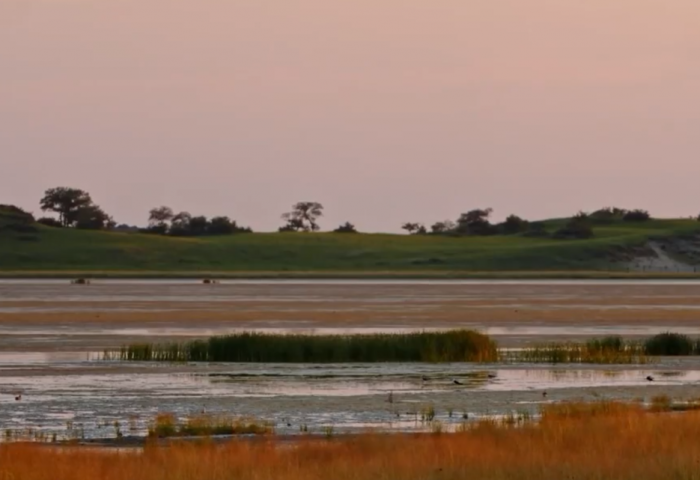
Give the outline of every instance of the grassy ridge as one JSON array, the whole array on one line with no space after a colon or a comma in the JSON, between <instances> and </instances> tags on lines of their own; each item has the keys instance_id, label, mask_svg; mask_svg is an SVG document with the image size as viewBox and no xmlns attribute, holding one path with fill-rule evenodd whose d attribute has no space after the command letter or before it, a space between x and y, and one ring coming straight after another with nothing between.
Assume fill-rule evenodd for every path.
<instances>
[{"instance_id":1,"label":"grassy ridge","mask_svg":"<svg viewBox=\"0 0 700 480\"><path fill-rule=\"evenodd\" d=\"M682 235L700 228L700 223L687 220L656 220L639 224L624 223L595 227L595 238L584 240L559 240L518 236L500 236L460 238L433 236L415 236L380 234L330 234L266 233L194 238L176 238L142 234L54 229L38 225L34 233L0 232L0 271L16 273L46 271L114 272L118 271L145 272L279 272L366 272L432 272L436 274L463 271L573 271L611 269L611 256L632 246L643 245L650 237ZM556 230L559 220L547 223L550 230Z\"/></svg>"}]
</instances>

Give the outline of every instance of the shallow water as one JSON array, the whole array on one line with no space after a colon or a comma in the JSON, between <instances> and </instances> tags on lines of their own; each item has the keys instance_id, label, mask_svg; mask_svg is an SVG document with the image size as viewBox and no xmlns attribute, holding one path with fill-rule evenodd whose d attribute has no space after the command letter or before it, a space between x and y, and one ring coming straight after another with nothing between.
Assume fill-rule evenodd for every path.
<instances>
[{"instance_id":1,"label":"shallow water","mask_svg":"<svg viewBox=\"0 0 700 480\"><path fill-rule=\"evenodd\" d=\"M193 281L98 281L88 286L69 285L67 281L0 281L0 430L19 430L32 427L63 436L115 437L114 421L118 421L124 434L143 434L156 413L171 412L182 417L203 412L251 416L274 423L279 434L298 433L303 425L320 434L328 425L340 432L369 428L409 430L430 428L420 420L420 409L433 404L439 420L448 425L519 411L535 414L544 403L578 399L647 399L660 394L681 398L700 398L700 358L667 358L646 366L580 366L439 364L353 364L331 365L250 364L159 364L98 361L100 351L131 341L155 341L201 337L244 330L301 333L363 333L474 328L493 336L500 344L515 347L556 339L573 340L606 335L641 337L670 330L700 336L700 281L226 281L209 287Z\"/></svg>"}]
</instances>

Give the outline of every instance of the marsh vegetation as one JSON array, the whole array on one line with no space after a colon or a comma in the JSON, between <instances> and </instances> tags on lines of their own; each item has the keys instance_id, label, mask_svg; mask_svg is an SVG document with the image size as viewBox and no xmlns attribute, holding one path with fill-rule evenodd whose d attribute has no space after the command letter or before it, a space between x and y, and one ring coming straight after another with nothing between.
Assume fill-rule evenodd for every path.
<instances>
[{"instance_id":1,"label":"marsh vegetation","mask_svg":"<svg viewBox=\"0 0 700 480\"><path fill-rule=\"evenodd\" d=\"M235 439L225 443L175 443L164 446L149 443L138 455L77 447L47 448L32 444L0 444L0 463L5 477L29 480L50 479L156 480L177 478L181 480L221 480L231 478L266 480L325 480L331 471L334 479L360 480L382 478L388 480L448 479L477 478L486 480L512 478L528 480L614 478L620 480L665 480L669 478L694 478L697 473L697 447L690 439L700 437L700 412L694 411L671 415L651 412L638 404L603 402L595 404L567 403L543 406L539 423L514 418L512 424L484 421L460 428L456 434L446 434L439 426L425 434L403 435L368 434L346 437L335 436L331 430L325 435L299 437L293 444L294 448L281 448L274 436L263 442Z\"/></svg>"}]
</instances>

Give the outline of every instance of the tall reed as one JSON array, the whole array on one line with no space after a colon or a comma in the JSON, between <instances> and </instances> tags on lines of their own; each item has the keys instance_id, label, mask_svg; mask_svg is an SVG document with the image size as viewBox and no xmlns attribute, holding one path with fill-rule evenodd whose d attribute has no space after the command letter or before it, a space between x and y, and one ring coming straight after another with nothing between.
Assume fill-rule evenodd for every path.
<instances>
[{"instance_id":1,"label":"tall reed","mask_svg":"<svg viewBox=\"0 0 700 480\"><path fill-rule=\"evenodd\" d=\"M580 363L603 364L643 364L649 361L642 344L635 342L625 342L622 338L615 336L610 336L598 339L591 339L584 343L569 342L559 343L555 342L527 348L510 356L512 360L531 363Z\"/></svg>"},{"instance_id":2,"label":"tall reed","mask_svg":"<svg viewBox=\"0 0 700 480\"><path fill-rule=\"evenodd\" d=\"M443 332L391 333L385 334L329 335L286 334L273 334L246 332L200 340L178 343L152 344L139 343L123 346L120 350L104 352L104 358L131 361L184 361L302 363L382 362L492 362L498 360L498 350L495 342L485 335L471 330L454 330Z\"/></svg>"}]
</instances>

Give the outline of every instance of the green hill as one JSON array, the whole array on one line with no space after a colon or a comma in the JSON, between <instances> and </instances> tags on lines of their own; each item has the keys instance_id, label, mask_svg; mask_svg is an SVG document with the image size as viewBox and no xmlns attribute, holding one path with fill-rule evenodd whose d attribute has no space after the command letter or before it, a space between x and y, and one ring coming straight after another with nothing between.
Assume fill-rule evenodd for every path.
<instances>
[{"instance_id":1,"label":"green hill","mask_svg":"<svg viewBox=\"0 0 700 480\"><path fill-rule=\"evenodd\" d=\"M302 233L262 233L190 238L171 237L143 234L53 228L31 223L3 210L0 216L0 274L108 274L201 275L205 272L236 275L290 274L294 273L351 275L356 274L416 274L445 275L472 272L514 272L626 270L630 260L642 255L653 255L648 246L653 239L672 244L677 239L691 239L700 229L700 222L688 220L655 220L637 223L622 222L594 227L595 237L583 240L562 240L517 236L456 237L421 235ZM673 253L691 267L698 261L693 251ZM547 230L552 231L562 224L562 220L544 222Z\"/></svg>"}]
</instances>

